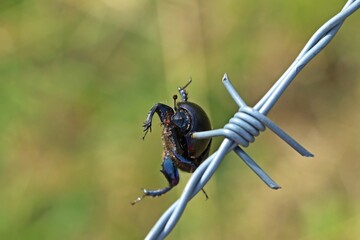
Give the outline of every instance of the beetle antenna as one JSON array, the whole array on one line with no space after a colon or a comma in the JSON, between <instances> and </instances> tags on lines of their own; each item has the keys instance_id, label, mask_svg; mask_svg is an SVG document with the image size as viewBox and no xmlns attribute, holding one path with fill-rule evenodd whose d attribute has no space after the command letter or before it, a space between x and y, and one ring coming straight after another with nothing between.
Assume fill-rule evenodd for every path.
<instances>
[{"instance_id":1,"label":"beetle antenna","mask_svg":"<svg viewBox=\"0 0 360 240\"><path fill-rule=\"evenodd\" d=\"M187 101L188 99L188 94L185 89L192 81L192 80L191 76L187 84L183 87L178 87L178 90L181 96L182 100L183 101Z\"/></svg>"},{"instance_id":2,"label":"beetle antenna","mask_svg":"<svg viewBox=\"0 0 360 240\"><path fill-rule=\"evenodd\" d=\"M176 105L177 101L177 97L179 97L175 94L174 96L173 94L174 106L174 110L177 111L177 103Z\"/></svg>"}]
</instances>

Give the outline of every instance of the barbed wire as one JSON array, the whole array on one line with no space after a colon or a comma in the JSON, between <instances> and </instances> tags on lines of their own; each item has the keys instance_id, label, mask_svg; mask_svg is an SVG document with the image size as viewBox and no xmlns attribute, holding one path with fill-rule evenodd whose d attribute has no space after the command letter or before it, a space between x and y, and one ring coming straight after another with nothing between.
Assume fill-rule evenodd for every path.
<instances>
[{"instance_id":1,"label":"barbed wire","mask_svg":"<svg viewBox=\"0 0 360 240\"><path fill-rule=\"evenodd\" d=\"M187 204L204 186L210 179L227 153L233 150L271 189L277 189L281 187L267 175L261 168L241 147L247 147L250 143L254 142L256 136L267 127L303 156L312 157L313 155L282 130L266 116L271 109L295 77L303 68L310 61L328 44L338 31L347 17L360 8L360 0L349 0L340 12L318 29L305 46L295 60L285 72L257 104L252 108L247 105L234 88L226 73L223 78L223 84L231 96L239 107L239 109L224 127L225 128L201 132L193 133L193 138L210 138L220 136L225 137L218 150L206 159L191 176L183 191L181 197L174 203L169 208L160 218L147 235L145 239L163 239L170 233L177 223L185 209Z\"/></svg>"}]
</instances>

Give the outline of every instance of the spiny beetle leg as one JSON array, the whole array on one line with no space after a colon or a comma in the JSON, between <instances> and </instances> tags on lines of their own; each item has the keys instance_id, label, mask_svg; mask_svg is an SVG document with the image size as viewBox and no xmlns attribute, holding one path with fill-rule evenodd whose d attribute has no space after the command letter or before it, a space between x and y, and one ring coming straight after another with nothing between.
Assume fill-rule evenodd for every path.
<instances>
[{"instance_id":1,"label":"spiny beetle leg","mask_svg":"<svg viewBox=\"0 0 360 240\"><path fill-rule=\"evenodd\" d=\"M191 161L187 159L181 155L179 154L175 151L173 151L174 156L182 163L188 165L190 169L190 172L192 172L196 170L197 166ZM204 194L206 198L206 200L209 198L205 190L203 188L201 189Z\"/></svg>"},{"instance_id":2,"label":"spiny beetle leg","mask_svg":"<svg viewBox=\"0 0 360 240\"><path fill-rule=\"evenodd\" d=\"M162 170L159 170L163 173L167 180L169 184L167 187L155 190L151 190L143 189L143 196L139 197L132 202L130 203L133 205L140 201L145 197L147 196L156 197L160 196L166 193L172 189L172 188L178 184L179 180L179 176L178 169L174 166L173 162L169 156L165 156L163 160L162 166Z\"/></svg>"},{"instance_id":3,"label":"spiny beetle leg","mask_svg":"<svg viewBox=\"0 0 360 240\"><path fill-rule=\"evenodd\" d=\"M193 161L187 159L178 153L179 152L173 151L174 156L179 160L182 164L187 166L189 170L190 171L187 171L191 173L195 171L197 167L194 163Z\"/></svg>"},{"instance_id":4,"label":"spiny beetle leg","mask_svg":"<svg viewBox=\"0 0 360 240\"><path fill-rule=\"evenodd\" d=\"M142 126L143 126L144 130L143 131L145 132L143 138L144 139L149 130L151 133L152 119L155 113L157 113L161 122L162 123L163 123L166 117L166 114L170 114L173 115L174 113L173 109L170 107L166 105L159 103L157 103L151 108L147 115L147 117L145 121Z\"/></svg>"}]
</instances>

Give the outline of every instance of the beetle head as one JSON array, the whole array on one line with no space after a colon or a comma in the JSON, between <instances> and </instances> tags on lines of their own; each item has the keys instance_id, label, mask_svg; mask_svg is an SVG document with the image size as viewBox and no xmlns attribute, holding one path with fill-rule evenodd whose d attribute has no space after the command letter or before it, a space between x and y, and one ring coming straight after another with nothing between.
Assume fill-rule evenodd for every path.
<instances>
[{"instance_id":1,"label":"beetle head","mask_svg":"<svg viewBox=\"0 0 360 240\"><path fill-rule=\"evenodd\" d=\"M185 134L188 132L190 125L190 121L189 117L187 113L184 109L178 107L178 105L176 101L177 99L177 95L173 95L174 105L174 109L176 113L172 116L172 123L174 124L181 129L184 134Z\"/></svg>"},{"instance_id":2,"label":"beetle head","mask_svg":"<svg viewBox=\"0 0 360 240\"><path fill-rule=\"evenodd\" d=\"M172 117L172 121L176 126L180 128L183 133L185 134L189 131L190 125L190 120L188 115L186 111L182 109L178 109L180 110L176 110L176 112Z\"/></svg>"}]
</instances>

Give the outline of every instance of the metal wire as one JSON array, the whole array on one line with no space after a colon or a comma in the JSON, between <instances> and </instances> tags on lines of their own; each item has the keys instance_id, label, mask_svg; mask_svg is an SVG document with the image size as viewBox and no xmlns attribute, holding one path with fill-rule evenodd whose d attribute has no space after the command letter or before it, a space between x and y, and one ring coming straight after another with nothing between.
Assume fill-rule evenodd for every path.
<instances>
[{"instance_id":1,"label":"metal wire","mask_svg":"<svg viewBox=\"0 0 360 240\"><path fill-rule=\"evenodd\" d=\"M327 22L313 35L295 60L291 65L273 86L253 108L249 107L239 95L231 83L226 73L223 78L223 83L229 93L240 108L223 128L209 131L193 133L193 137L200 139L221 136L225 137L219 148L200 165L190 178L180 198L174 203L167 210L149 232L145 239L163 239L170 233L177 223L185 209L187 204L204 186L208 182L227 153L233 150L270 188L275 189L281 188L278 184L271 179L241 147L247 147L250 143L254 142L256 136L267 127L303 156L312 157L313 155L282 130L266 116L271 109L295 77L303 68L312 59L330 42L340 28L346 18L360 8L360 0L349 0L345 5L341 11Z\"/></svg>"}]
</instances>

